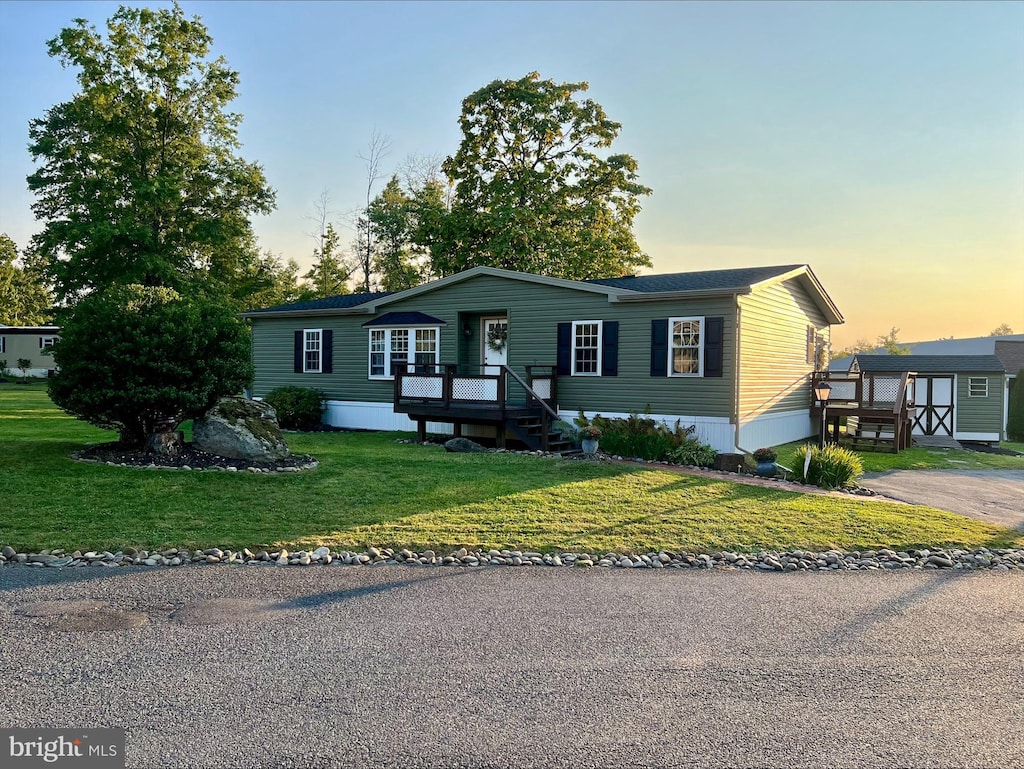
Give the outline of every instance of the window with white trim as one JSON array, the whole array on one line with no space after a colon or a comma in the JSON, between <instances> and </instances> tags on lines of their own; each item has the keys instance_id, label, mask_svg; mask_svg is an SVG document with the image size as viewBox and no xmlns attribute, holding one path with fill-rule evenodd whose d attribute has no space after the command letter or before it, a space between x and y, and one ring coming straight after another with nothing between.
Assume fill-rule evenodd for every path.
<instances>
[{"instance_id":1,"label":"window with white trim","mask_svg":"<svg viewBox=\"0 0 1024 769\"><path fill-rule=\"evenodd\" d=\"M0 354L6 353L6 337L0 336Z\"/></svg>"},{"instance_id":2,"label":"window with white trim","mask_svg":"<svg viewBox=\"0 0 1024 769\"><path fill-rule=\"evenodd\" d=\"M704 316L699 317L689 317L669 318L668 372L670 376L690 376L699 377L703 376L704 357L703 352L703 334Z\"/></svg>"},{"instance_id":3,"label":"window with white trim","mask_svg":"<svg viewBox=\"0 0 1024 769\"><path fill-rule=\"evenodd\" d=\"M44 350L53 346L57 338L53 336L44 336L39 338L39 349Z\"/></svg>"},{"instance_id":4,"label":"window with white trim","mask_svg":"<svg viewBox=\"0 0 1024 769\"><path fill-rule=\"evenodd\" d=\"M601 371L601 357L602 321L573 321L572 326L572 376L599 376Z\"/></svg>"},{"instance_id":5,"label":"window with white trim","mask_svg":"<svg viewBox=\"0 0 1024 769\"><path fill-rule=\"evenodd\" d=\"M303 334L304 343L303 346L303 371L306 373L320 373L322 369L322 329L304 329Z\"/></svg>"},{"instance_id":6,"label":"window with white trim","mask_svg":"<svg viewBox=\"0 0 1024 769\"><path fill-rule=\"evenodd\" d=\"M393 379L396 370L401 367L420 373L431 373L439 362L439 327L434 327L422 328L371 328L369 335L369 377L379 379Z\"/></svg>"},{"instance_id":7,"label":"window with white trim","mask_svg":"<svg viewBox=\"0 0 1024 769\"><path fill-rule=\"evenodd\" d=\"M988 377L968 377L968 397L983 397L987 398L989 394L988 381Z\"/></svg>"}]
</instances>

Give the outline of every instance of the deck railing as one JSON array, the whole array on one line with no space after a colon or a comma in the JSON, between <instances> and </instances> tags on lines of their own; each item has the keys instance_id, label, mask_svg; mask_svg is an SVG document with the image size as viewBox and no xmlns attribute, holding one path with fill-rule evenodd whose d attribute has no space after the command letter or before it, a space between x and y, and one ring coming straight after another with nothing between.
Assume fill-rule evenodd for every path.
<instances>
[{"instance_id":1,"label":"deck railing","mask_svg":"<svg viewBox=\"0 0 1024 769\"><path fill-rule=\"evenodd\" d=\"M492 407L502 412L507 405L527 406L540 405L551 411L557 402L557 379L554 366L526 366L526 380L507 366L470 366L455 364L409 364L395 367L394 405L425 405L444 408L464 406Z\"/></svg>"}]
</instances>

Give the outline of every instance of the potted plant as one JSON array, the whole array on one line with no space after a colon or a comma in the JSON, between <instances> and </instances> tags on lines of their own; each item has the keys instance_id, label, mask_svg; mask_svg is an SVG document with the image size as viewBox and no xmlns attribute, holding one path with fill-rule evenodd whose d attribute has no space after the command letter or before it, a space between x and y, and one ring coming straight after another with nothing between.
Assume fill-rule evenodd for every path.
<instances>
[{"instance_id":1,"label":"potted plant","mask_svg":"<svg viewBox=\"0 0 1024 769\"><path fill-rule=\"evenodd\" d=\"M776 474L776 466L777 452L773 449L769 447L763 447L755 450L752 454L754 460L757 464L757 473L759 476L772 477Z\"/></svg>"},{"instance_id":2,"label":"potted plant","mask_svg":"<svg viewBox=\"0 0 1024 769\"><path fill-rule=\"evenodd\" d=\"M595 425L589 424L580 427L579 432L583 453L589 456L595 455L598 449L598 442L603 432Z\"/></svg>"}]
</instances>

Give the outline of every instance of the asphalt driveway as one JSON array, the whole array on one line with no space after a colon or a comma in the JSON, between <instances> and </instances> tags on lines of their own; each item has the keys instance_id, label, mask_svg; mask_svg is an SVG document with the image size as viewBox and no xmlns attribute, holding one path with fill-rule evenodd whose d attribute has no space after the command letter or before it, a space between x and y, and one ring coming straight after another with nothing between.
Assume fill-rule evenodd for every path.
<instances>
[{"instance_id":1,"label":"asphalt driveway","mask_svg":"<svg viewBox=\"0 0 1024 769\"><path fill-rule=\"evenodd\" d=\"M997 525L1024 530L1024 470L963 470L949 471L927 470L897 470L883 473L867 473L859 483L864 487L890 498L909 503L925 505L985 521Z\"/></svg>"}]
</instances>

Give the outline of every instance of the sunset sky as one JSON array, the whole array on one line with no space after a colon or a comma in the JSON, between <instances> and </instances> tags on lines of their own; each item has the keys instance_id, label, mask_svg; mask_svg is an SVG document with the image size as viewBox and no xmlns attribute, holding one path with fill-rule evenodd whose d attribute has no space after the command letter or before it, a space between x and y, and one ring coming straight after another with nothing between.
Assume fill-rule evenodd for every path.
<instances>
[{"instance_id":1,"label":"sunset sky","mask_svg":"<svg viewBox=\"0 0 1024 769\"><path fill-rule=\"evenodd\" d=\"M658 272L807 262L848 319L832 333L837 348L899 328L901 341L984 335L1003 322L1024 333L1024 2L1003 2L425 3L186 2L185 13L202 16L214 39L214 50L241 74L242 156L262 164L278 195L278 211L254 222L262 247L309 265L314 201L327 189L341 225L365 194L366 172L359 157L375 128L391 137L390 171L410 155L452 154L460 141L457 123L462 98L492 80L518 78L533 70L558 81L589 81L591 97L624 127L613 149L638 158L640 180L654 190L636 221L636 236ZM1 2L0 17L0 225L22 247L37 229L24 179L33 168L26 146L28 121L75 93L74 74L46 55L45 43L78 16L102 28L117 2Z\"/></svg>"}]
</instances>

